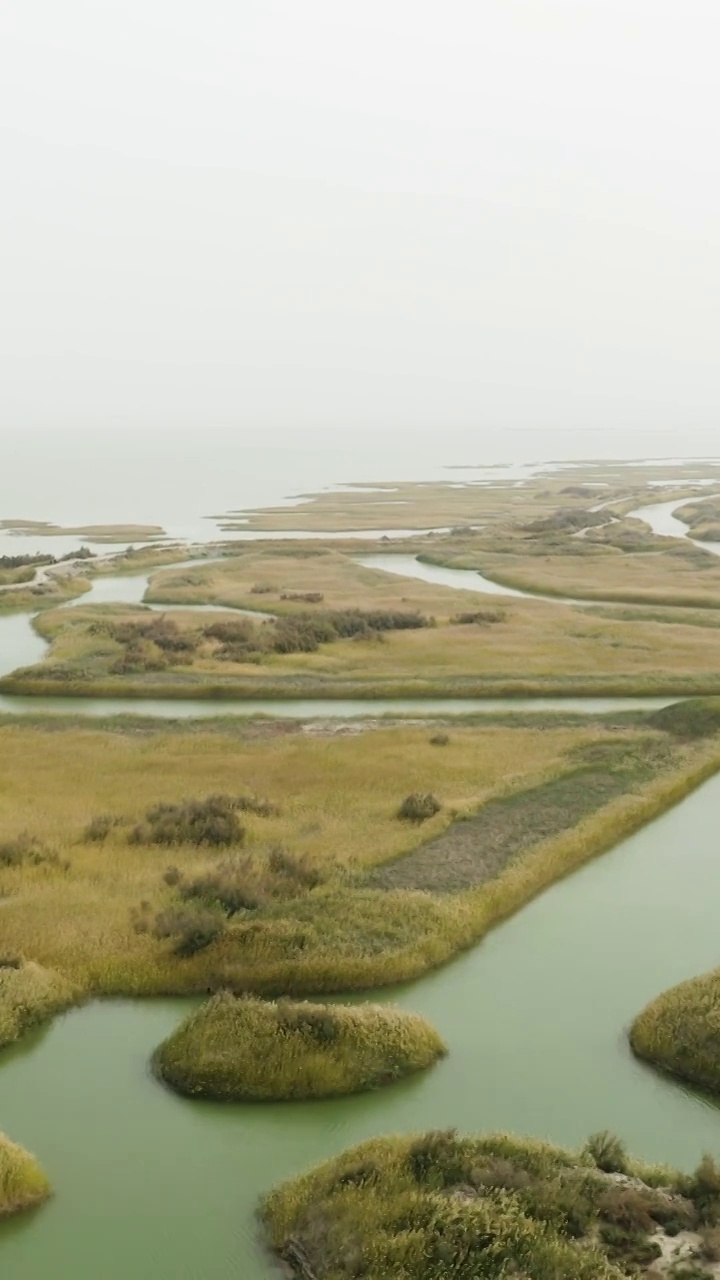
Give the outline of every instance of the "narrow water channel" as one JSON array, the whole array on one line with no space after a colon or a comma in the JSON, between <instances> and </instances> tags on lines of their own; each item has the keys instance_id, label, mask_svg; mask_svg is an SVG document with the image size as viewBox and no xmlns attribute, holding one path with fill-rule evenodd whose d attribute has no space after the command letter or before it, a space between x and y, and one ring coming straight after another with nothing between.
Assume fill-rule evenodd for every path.
<instances>
[{"instance_id":1,"label":"narrow water channel","mask_svg":"<svg viewBox=\"0 0 720 1280\"><path fill-rule=\"evenodd\" d=\"M342 718L390 715L446 715L504 711L541 711L595 712L658 708L672 702L672 698L653 697L541 698L329 699L249 699L243 700L193 699L71 698L59 696L33 697L0 694L0 713L19 715L68 714L96 717L125 714L170 718L190 718L263 715L281 718ZM359 564L472 591L491 591L495 594L525 594L491 583L472 570L449 569L425 564L409 554L361 558ZM35 630L30 613L0 614L0 676L41 661L47 644ZM100 576L93 579L89 591L67 603L66 608L109 603L142 604L151 576L146 573L134 575ZM265 620L272 615L217 605L182 605L160 604L146 606L160 612L175 608L193 612L235 612ZM167 566L176 569L192 563L207 564L207 560Z\"/></svg>"},{"instance_id":2,"label":"narrow water channel","mask_svg":"<svg viewBox=\"0 0 720 1280\"><path fill-rule=\"evenodd\" d=\"M56 1197L36 1215L0 1225L3 1274L19 1280L66 1274L78 1280L267 1280L276 1274L258 1239L254 1214L259 1194L277 1182L371 1134L455 1125L466 1131L503 1128L577 1145L591 1130L607 1126L622 1134L637 1154L690 1167L705 1149L720 1152L720 1108L701 1097L661 1078L632 1060L624 1031L635 1012L660 989L717 964L716 881L720 778L714 778L668 814L534 901L472 951L411 987L382 996L430 1016L447 1040L451 1056L431 1072L374 1094L337 1102L251 1106L182 1101L158 1085L148 1072L148 1055L188 1008L188 1001L111 1002L73 1011L3 1055L0 1061L0 1117L4 1128L38 1154L53 1180Z\"/></svg>"}]
</instances>

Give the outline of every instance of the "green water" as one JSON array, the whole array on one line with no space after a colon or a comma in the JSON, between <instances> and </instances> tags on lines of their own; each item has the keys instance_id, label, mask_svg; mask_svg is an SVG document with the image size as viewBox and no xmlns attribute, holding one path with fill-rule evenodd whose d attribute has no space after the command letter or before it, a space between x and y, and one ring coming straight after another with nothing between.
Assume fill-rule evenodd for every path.
<instances>
[{"instance_id":1,"label":"green water","mask_svg":"<svg viewBox=\"0 0 720 1280\"><path fill-rule=\"evenodd\" d=\"M370 1134L454 1125L468 1131L502 1127L576 1145L591 1130L607 1126L622 1133L637 1154L690 1166L706 1148L720 1152L720 1108L640 1067L629 1055L623 1031L635 1012L660 989L718 963L717 915L719 776L655 823L537 899L470 953L392 998L431 1017L449 1043L450 1057L431 1072L376 1094L338 1102L265 1106L225 1106L181 1100L160 1087L147 1072L148 1054L182 1015L188 1001L112 1002L74 1011L3 1056L0 1072L0 1123L11 1135L37 1153L52 1178L57 1196L35 1215L0 1227L3 1274L15 1280L129 1280L266 1280L275 1273L259 1242L253 1213L259 1194L278 1181Z\"/></svg>"}]
</instances>

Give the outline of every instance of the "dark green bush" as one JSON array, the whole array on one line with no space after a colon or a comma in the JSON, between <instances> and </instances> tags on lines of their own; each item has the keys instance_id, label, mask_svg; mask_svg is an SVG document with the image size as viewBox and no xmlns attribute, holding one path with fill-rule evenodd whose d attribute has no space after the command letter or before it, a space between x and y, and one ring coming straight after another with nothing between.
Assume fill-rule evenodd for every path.
<instances>
[{"instance_id":1,"label":"dark green bush","mask_svg":"<svg viewBox=\"0 0 720 1280\"><path fill-rule=\"evenodd\" d=\"M431 745L438 746L447 746L450 742L450 736L444 732L440 732L430 737L429 741Z\"/></svg>"},{"instance_id":2,"label":"dark green bush","mask_svg":"<svg viewBox=\"0 0 720 1280\"><path fill-rule=\"evenodd\" d=\"M720 1167L709 1154L705 1154L694 1172L682 1188L683 1192L692 1202L696 1209L701 1222L706 1225L716 1225L720 1220Z\"/></svg>"},{"instance_id":3,"label":"dark green bush","mask_svg":"<svg viewBox=\"0 0 720 1280\"><path fill-rule=\"evenodd\" d=\"M502 609L484 609L471 612L464 612L457 615L451 619L452 623L459 625L490 625L503 622L507 617L507 612Z\"/></svg>"},{"instance_id":4,"label":"dark green bush","mask_svg":"<svg viewBox=\"0 0 720 1280\"><path fill-rule=\"evenodd\" d=\"M411 1174L417 1183L441 1188L467 1182L466 1157L462 1141L458 1138L456 1129L451 1129L432 1131L424 1134L413 1142L408 1153L408 1163Z\"/></svg>"},{"instance_id":5,"label":"dark green bush","mask_svg":"<svg viewBox=\"0 0 720 1280\"><path fill-rule=\"evenodd\" d=\"M188 881L181 877L178 883L181 896L185 899L198 899L206 904L220 908L226 915L231 916L241 911L254 911L266 903L268 895L257 875L250 859L239 859L225 860L220 866Z\"/></svg>"},{"instance_id":6,"label":"dark green bush","mask_svg":"<svg viewBox=\"0 0 720 1280\"><path fill-rule=\"evenodd\" d=\"M585 1144L584 1151L591 1157L598 1168L607 1173L627 1173L627 1154L624 1144L618 1137L607 1130L603 1130L591 1135Z\"/></svg>"},{"instance_id":7,"label":"dark green bush","mask_svg":"<svg viewBox=\"0 0 720 1280\"><path fill-rule=\"evenodd\" d=\"M15 867L23 865L40 865L46 863L60 864L57 854L50 852L38 838L25 831L13 839L0 843L0 867Z\"/></svg>"},{"instance_id":8,"label":"dark green bush","mask_svg":"<svg viewBox=\"0 0 720 1280\"><path fill-rule=\"evenodd\" d=\"M186 905L188 906L167 909L157 914L151 931L154 937L159 940L173 939L173 953L179 957L188 958L206 948L223 934L225 927L225 919L219 911L201 907Z\"/></svg>"},{"instance_id":9,"label":"dark green bush","mask_svg":"<svg viewBox=\"0 0 720 1280\"><path fill-rule=\"evenodd\" d=\"M203 628L203 634L206 638L217 640L225 644L240 648L251 648L256 646L257 642L256 629L252 620L244 618L217 621Z\"/></svg>"},{"instance_id":10,"label":"dark green bush","mask_svg":"<svg viewBox=\"0 0 720 1280\"><path fill-rule=\"evenodd\" d=\"M319 1044L328 1044L336 1040L339 1033L339 1025L331 1007L321 1007L301 1002L277 1001L277 1018L279 1026L290 1034L307 1034Z\"/></svg>"},{"instance_id":11,"label":"dark green bush","mask_svg":"<svg viewBox=\"0 0 720 1280\"><path fill-rule=\"evenodd\" d=\"M442 805L432 793L412 793L404 799L399 808L397 815L399 819L420 823L431 818L440 811Z\"/></svg>"},{"instance_id":12,"label":"dark green bush","mask_svg":"<svg viewBox=\"0 0 720 1280\"><path fill-rule=\"evenodd\" d=\"M166 845L192 844L196 846L226 847L242 844L245 832L236 814L237 803L232 797L216 795L203 800L190 800L175 804L160 804L148 810L144 821L133 828L129 838L132 843Z\"/></svg>"},{"instance_id":13,"label":"dark green bush","mask_svg":"<svg viewBox=\"0 0 720 1280\"><path fill-rule=\"evenodd\" d=\"M95 842L100 843L105 841L112 830L123 824L124 819L110 814L94 816L84 830L83 835L83 840L87 842Z\"/></svg>"},{"instance_id":14,"label":"dark green bush","mask_svg":"<svg viewBox=\"0 0 720 1280\"><path fill-rule=\"evenodd\" d=\"M294 884L303 889L312 889L321 883L322 877L318 869L305 857L301 858L281 848L274 848L269 857L269 869L274 875Z\"/></svg>"},{"instance_id":15,"label":"dark green bush","mask_svg":"<svg viewBox=\"0 0 720 1280\"><path fill-rule=\"evenodd\" d=\"M603 1224L600 1228L600 1239L609 1258L623 1267L647 1268L658 1258L662 1256L662 1251L658 1243L652 1240L643 1232L634 1232L623 1227L612 1224Z\"/></svg>"}]
</instances>

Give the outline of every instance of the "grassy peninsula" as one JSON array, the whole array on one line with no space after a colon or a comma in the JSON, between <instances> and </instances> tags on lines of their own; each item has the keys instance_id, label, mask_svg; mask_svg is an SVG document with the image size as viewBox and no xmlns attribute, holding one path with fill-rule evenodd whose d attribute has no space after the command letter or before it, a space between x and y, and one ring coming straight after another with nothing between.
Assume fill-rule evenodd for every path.
<instances>
[{"instance_id":1,"label":"grassy peninsula","mask_svg":"<svg viewBox=\"0 0 720 1280\"><path fill-rule=\"evenodd\" d=\"M39 1206L50 1194L50 1186L41 1168L30 1154L0 1133L0 1219Z\"/></svg>"},{"instance_id":2,"label":"grassy peninsula","mask_svg":"<svg viewBox=\"0 0 720 1280\"><path fill-rule=\"evenodd\" d=\"M432 1026L420 1016L380 1005L323 1005L286 1000L271 1002L221 992L191 1014L158 1049L153 1060L157 1075L180 1093L226 1101L264 1101L330 1097L375 1089L433 1064L447 1050Z\"/></svg>"},{"instance_id":3,"label":"grassy peninsula","mask_svg":"<svg viewBox=\"0 0 720 1280\"><path fill-rule=\"evenodd\" d=\"M633 1022L630 1032L630 1042L634 1052L641 1058L678 1078L720 1095L720 969L684 982L663 993L650 1003Z\"/></svg>"},{"instance_id":4,"label":"grassy peninsula","mask_svg":"<svg viewBox=\"0 0 720 1280\"><path fill-rule=\"evenodd\" d=\"M621 1142L608 1133L594 1134L580 1153L505 1134L465 1137L446 1131L370 1140L277 1189L263 1202L262 1215L270 1244L297 1280L345 1280L350 1277L391 1277L395 1280L508 1280L618 1280L630 1276L658 1277L662 1274L688 1280L709 1280L717 1274L720 1169L708 1158L689 1176L629 1160Z\"/></svg>"},{"instance_id":5,"label":"grassy peninsula","mask_svg":"<svg viewBox=\"0 0 720 1280\"><path fill-rule=\"evenodd\" d=\"M75 992L70 983L58 974L33 962L27 962L18 957L0 957L0 1048L16 1040L31 1027L68 1007L74 1002Z\"/></svg>"},{"instance_id":6,"label":"grassy peninsula","mask_svg":"<svg viewBox=\"0 0 720 1280\"><path fill-rule=\"evenodd\" d=\"M720 766L714 720L702 703L695 713L703 733L694 738L692 714L668 711L624 718L543 716L496 723L358 725L222 722L212 725L114 720L109 727L61 721L0 725L5 845L0 847L3 940L8 956L23 955L64 977L78 995L197 993L225 988L264 995L307 995L387 985L418 976L474 942L540 890L679 800ZM410 794L437 799L422 823L399 817ZM36 805L41 780L44 805Z\"/></svg>"}]
</instances>

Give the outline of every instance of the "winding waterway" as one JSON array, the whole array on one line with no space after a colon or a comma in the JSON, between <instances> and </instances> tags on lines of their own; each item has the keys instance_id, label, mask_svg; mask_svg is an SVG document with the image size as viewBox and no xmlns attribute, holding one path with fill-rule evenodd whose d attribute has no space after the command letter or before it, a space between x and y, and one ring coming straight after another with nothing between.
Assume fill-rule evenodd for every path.
<instances>
[{"instance_id":1,"label":"winding waterway","mask_svg":"<svg viewBox=\"0 0 720 1280\"><path fill-rule=\"evenodd\" d=\"M136 715L172 718L198 718L222 715L243 716L262 715L283 718L341 718L392 715L443 715L506 711L558 710L595 713L665 706L674 699L650 697L544 698L330 699L179 699L31 697L0 694L0 713L24 715L67 714L102 717L131 712ZM358 563L375 569L482 594L525 596L529 595L486 579L475 570L454 569L425 563L410 554L358 557ZM232 612L263 619L270 614L218 605L146 604L144 598L150 582L150 573L93 577L90 590L68 602L63 608L112 603L143 605L159 612L174 608L192 612ZM0 615L0 676L42 660L47 644L35 630L29 613ZM212 562L206 558L165 566L173 569ZM555 598L553 603L574 603Z\"/></svg>"}]
</instances>

